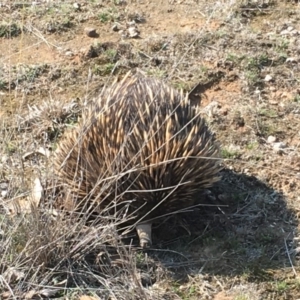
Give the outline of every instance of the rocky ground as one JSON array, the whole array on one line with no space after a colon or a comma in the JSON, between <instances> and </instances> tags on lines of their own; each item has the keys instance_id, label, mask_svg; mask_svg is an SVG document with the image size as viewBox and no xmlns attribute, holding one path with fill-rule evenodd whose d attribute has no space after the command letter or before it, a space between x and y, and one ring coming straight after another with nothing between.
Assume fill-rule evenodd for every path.
<instances>
[{"instance_id":1,"label":"rocky ground","mask_svg":"<svg viewBox=\"0 0 300 300\"><path fill-rule=\"evenodd\" d=\"M203 299L225 300L300 299L298 224L300 193L300 3L296 1L262 0L200 1L102 1L92 0L64 1L60 0L14 1L0 1L0 205L0 299L34 299L50 297L60 299ZM90 228L72 224L72 231L68 221L42 208L45 201L39 191L40 184L48 195L52 187L51 154L64 131L75 124L86 101L115 79L132 70L138 70L146 75L161 79L189 93L193 104L198 105L222 145L223 164L222 181L199 197L199 203L215 204L169 220L154 231L155 249L146 253L122 244L112 228L105 226L97 233ZM38 203L40 208L29 214L29 198Z\"/></svg>"}]
</instances>

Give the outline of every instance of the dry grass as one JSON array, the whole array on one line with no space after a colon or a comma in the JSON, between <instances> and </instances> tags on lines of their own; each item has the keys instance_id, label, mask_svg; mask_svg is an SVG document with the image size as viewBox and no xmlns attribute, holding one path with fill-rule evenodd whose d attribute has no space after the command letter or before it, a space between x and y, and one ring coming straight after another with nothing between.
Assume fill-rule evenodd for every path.
<instances>
[{"instance_id":1,"label":"dry grass","mask_svg":"<svg viewBox=\"0 0 300 300\"><path fill-rule=\"evenodd\" d=\"M2 20L0 25L0 299L46 298L77 299L87 294L97 299L252 299L299 299L299 236L298 232L300 155L299 90L299 1L235 1L189 1L152 2L140 4L130 1L126 4L121 1L77 1L79 8L66 1L36 1L36 6L28 1L1 1L0 13ZM123 237L118 230L118 218L87 227L82 220L54 209L54 201L58 198L56 184L48 154L54 150L64 130L75 125L87 101L115 78L134 68L191 92L191 100L198 105L222 143L225 169L222 182L199 196L199 207L192 212L171 217L154 229L155 248L145 253L135 247L137 240L133 234ZM126 22L136 18L142 38L120 40L120 35L110 29L114 22L126 27ZM33 180L40 177L44 192L37 207L25 215ZM95 40L85 37L83 27L97 27L101 38ZM277 143L285 143L285 148L268 142L268 136L274 136ZM147 21L138 23L143 18Z\"/></svg>"},{"instance_id":2,"label":"dry grass","mask_svg":"<svg viewBox=\"0 0 300 300\"><path fill-rule=\"evenodd\" d=\"M144 299L155 299L155 295L143 287L137 269L137 263L132 249L123 245L115 228L116 222L105 224L96 228L86 228L80 223L73 222L69 220L64 221L39 211L34 211L32 215L23 216L11 222L4 220L1 225L7 237L1 242L1 251L3 255L1 261L1 285L4 292L3 298L13 299L26 297L30 299L39 296L45 297L62 295L66 293L72 296L93 293L101 299L139 299L142 295ZM145 261L146 272L148 265Z\"/></svg>"}]
</instances>

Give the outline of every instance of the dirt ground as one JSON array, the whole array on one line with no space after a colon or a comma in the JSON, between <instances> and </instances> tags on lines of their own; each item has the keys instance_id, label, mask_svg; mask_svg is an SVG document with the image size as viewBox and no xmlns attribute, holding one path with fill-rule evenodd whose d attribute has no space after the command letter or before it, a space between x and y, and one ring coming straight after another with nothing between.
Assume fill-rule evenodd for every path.
<instances>
[{"instance_id":1,"label":"dirt ground","mask_svg":"<svg viewBox=\"0 0 300 300\"><path fill-rule=\"evenodd\" d=\"M158 1L102 1L92 0L64 1L60 0L4 1L0 3L0 207L0 292L2 299L36 299L39 297L63 299L202 299L224 300L300 299L299 229L300 170L300 1L258 0L206 1L202 0ZM30 215L23 216L25 194L29 193L33 175L37 173L43 185L51 179L51 154L63 132L76 123L86 101L115 79L126 74L130 70L138 70L146 75L161 79L175 87L189 93L192 103L199 106L204 116L221 143L224 168L221 181L215 187L199 196L199 203L213 204L177 218L172 218L154 230L155 249L146 253L116 246L118 258L112 267L100 267L96 263L101 246L95 244L88 254L84 253L90 246L92 234L71 236L65 239L65 249L59 248L51 259L47 256L65 235L50 222L47 229L43 222L35 223ZM78 237L87 242L85 248L78 241ZM109 260L113 260L113 256L108 250Z\"/></svg>"}]
</instances>

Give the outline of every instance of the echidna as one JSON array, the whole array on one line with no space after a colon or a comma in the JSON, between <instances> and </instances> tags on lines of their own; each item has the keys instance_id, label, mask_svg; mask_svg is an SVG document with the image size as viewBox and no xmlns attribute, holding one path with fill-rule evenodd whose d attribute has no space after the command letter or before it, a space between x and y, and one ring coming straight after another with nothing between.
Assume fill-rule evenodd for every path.
<instances>
[{"instance_id":1,"label":"echidna","mask_svg":"<svg viewBox=\"0 0 300 300\"><path fill-rule=\"evenodd\" d=\"M142 248L152 245L151 234L151 225L154 219L183 209L192 206L195 197L195 193L202 189L210 187L219 180L218 174L220 170L219 149L214 137L197 110L191 106L187 95L177 91L158 80L138 75L131 75L127 74L124 79L117 83L96 99L92 101L76 129L68 133L60 143L55 155L55 165L60 178L70 189L76 197L76 203L81 210L91 206L95 210L104 210L110 214L120 212L128 218L133 216Z\"/></svg>"}]
</instances>

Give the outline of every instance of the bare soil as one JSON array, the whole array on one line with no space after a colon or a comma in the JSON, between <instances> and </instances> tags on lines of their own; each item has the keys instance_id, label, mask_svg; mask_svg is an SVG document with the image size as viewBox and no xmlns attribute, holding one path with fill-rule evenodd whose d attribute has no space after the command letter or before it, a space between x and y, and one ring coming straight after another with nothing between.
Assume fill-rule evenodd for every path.
<instances>
[{"instance_id":1,"label":"bare soil","mask_svg":"<svg viewBox=\"0 0 300 300\"><path fill-rule=\"evenodd\" d=\"M296 1L201 1L111 1L74 1L1 1L0 9L0 225L0 299L33 299L37 297L67 299L170 299L252 300L260 299L300 299L299 229L300 173L300 3ZM222 145L223 164L222 181L213 188L199 195L198 203L204 205L195 211L169 219L154 230L155 248L146 253L123 245L116 237L115 244L111 245L111 232L96 237L94 232L83 233L83 228L68 230L67 220L43 219L37 214L23 215L27 195L31 190L32 179L37 175L48 192L53 181L51 169L51 154L64 131L76 123L86 101L115 79L137 69L146 75L160 78L175 87L190 93L191 102L198 106ZM87 28L96 28L97 36L89 37L86 33ZM43 155L27 155L43 148ZM130 37L131 27L136 36ZM102 261L104 251L108 257Z\"/></svg>"}]
</instances>

